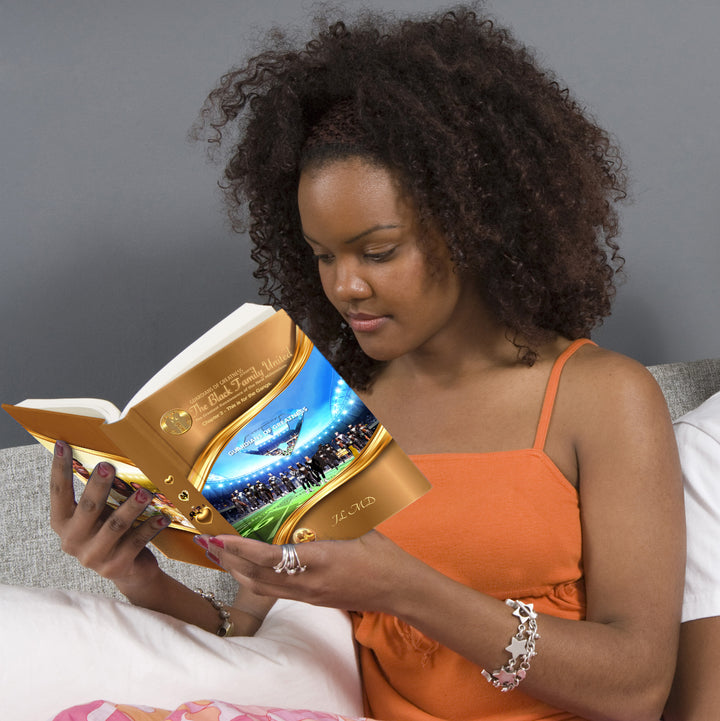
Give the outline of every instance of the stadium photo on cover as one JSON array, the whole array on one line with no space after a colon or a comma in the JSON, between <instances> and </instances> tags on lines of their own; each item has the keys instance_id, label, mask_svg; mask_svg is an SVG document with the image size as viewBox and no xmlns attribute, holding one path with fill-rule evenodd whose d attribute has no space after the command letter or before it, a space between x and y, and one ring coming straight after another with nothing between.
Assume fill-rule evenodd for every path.
<instances>
[{"instance_id":1,"label":"stadium photo on cover","mask_svg":"<svg viewBox=\"0 0 720 721\"><path fill-rule=\"evenodd\" d=\"M245 424L240 427L215 455L211 465L197 484L203 495L241 535L270 542L286 519L342 473L343 478L352 474L352 465L372 436L379 422L320 353L313 349L296 378L276 397Z\"/></svg>"}]
</instances>

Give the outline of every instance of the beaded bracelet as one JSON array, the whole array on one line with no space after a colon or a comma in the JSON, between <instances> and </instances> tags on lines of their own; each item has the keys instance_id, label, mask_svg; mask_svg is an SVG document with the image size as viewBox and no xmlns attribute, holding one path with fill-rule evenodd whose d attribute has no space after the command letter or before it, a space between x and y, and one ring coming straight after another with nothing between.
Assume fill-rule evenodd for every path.
<instances>
[{"instance_id":1,"label":"beaded bracelet","mask_svg":"<svg viewBox=\"0 0 720 721\"><path fill-rule=\"evenodd\" d=\"M537 655L535 649L536 639L540 638L537 629L537 614L533 609L533 604L525 604L519 600L506 599L505 603L513 609L513 615L519 619L518 632L513 636L509 645L505 648L511 655L511 659L501 668L490 673L483 669L482 676L495 687L505 692L515 689L525 677L530 665L531 658Z\"/></svg>"},{"instance_id":2,"label":"beaded bracelet","mask_svg":"<svg viewBox=\"0 0 720 721\"><path fill-rule=\"evenodd\" d=\"M209 602L217 611L221 619L221 623L216 632L216 635L223 637L231 635L233 630L234 625L229 613L224 603L217 599L215 597L213 593L204 591L199 588L195 590L201 597Z\"/></svg>"}]
</instances>

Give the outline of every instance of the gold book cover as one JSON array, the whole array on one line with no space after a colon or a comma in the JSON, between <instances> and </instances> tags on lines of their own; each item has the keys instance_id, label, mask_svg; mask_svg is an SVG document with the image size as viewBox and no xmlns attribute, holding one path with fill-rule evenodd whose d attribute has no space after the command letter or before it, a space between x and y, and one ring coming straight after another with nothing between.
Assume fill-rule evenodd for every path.
<instances>
[{"instance_id":1,"label":"gold book cover","mask_svg":"<svg viewBox=\"0 0 720 721\"><path fill-rule=\"evenodd\" d=\"M2 407L49 451L60 438L73 447L75 476L86 481L98 461L106 460L116 467L116 479L108 503L115 507L142 485L153 494L153 501L141 519L160 512L170 516L172 523L152 543L169 557L206 566L212 565L192 540L193 533L235 533L272 543L282 543L359 537L430 489L429 483L354 392L284 312L247 303L190 346L147 383L122 412L109 403L93 399L30 400Z\"/></svg>"}]
</instances>

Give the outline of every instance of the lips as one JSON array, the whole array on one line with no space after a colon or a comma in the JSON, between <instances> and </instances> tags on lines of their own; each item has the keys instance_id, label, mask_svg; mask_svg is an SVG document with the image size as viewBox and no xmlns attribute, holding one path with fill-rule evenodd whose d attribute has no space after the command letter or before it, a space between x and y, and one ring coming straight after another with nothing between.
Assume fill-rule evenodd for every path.
<instances>
[{"instance_id":1,"label":"lips","mask_svg":"<svg viewBox=\"0 0 720 721\"><path fill-rule=\"evenodd\" d=\"M382 327L389 320L389 316L383 316L364 313L347 313L347 321L353 331L363 333L376 331Z\"/></svg>"}]
</instances>

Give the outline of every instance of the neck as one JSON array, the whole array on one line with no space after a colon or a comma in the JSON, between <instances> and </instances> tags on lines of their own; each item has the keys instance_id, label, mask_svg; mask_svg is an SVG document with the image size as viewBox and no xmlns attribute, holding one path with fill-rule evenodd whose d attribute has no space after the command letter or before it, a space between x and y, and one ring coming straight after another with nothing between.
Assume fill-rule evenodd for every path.
<instances>
[{"instance_id":1,"label":"neck","mask_svg":"<svg viewBox=\"0 0 720 721\"><path fill-rule=\"evenodd\" d=\"M508 329L494 318L482 301L477 299L461 305L459 310L444 329L424 345L388 363L381 376L384 380L411 379L418 383L431 383L444 386L460 383L468 376L489 368L506 367L518 363L517 347L509 339Z\"/></svg>"}]
</instances>

